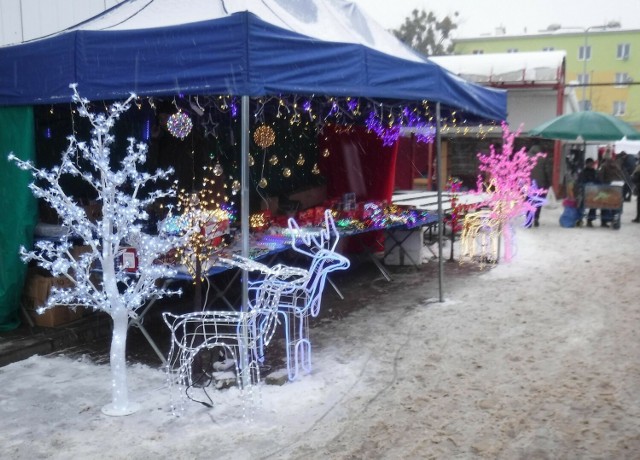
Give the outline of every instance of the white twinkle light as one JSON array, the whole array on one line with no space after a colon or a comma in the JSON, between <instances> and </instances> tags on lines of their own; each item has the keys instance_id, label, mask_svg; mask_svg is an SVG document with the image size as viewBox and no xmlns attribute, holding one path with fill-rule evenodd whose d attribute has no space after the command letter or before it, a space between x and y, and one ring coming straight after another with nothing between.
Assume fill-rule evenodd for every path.
<instances>
[{"instance_id":1,"label":"white twinkle light","mask_svg":"<svg viewBox=\"0 0 640 460\"><path fill-rule=\"evenodd\" d=\"M66 305L70 307L85 306L108 313L114 322L110 356L112 395L112 402L101 409L104 414L117 416L132 414L140 406L129 400L126 375L126 342L129 319L150 299L176 294L181 291L158 288L155 280L175 275L175 270L156 261L181 242L177 237L161 233L156 236L142 234L142 221L148 218L146 209L159 198L172 195L171 191L157 189L156 180L168 178L172 171L157 170L154 174L138 172L137 167L145 162L147 146L130 138L125 157L119 164L117 170L111 167L110 146L116 139L108 133L136 96L132 94L124 103L113 103L107 114L90 112L89 100L80 98L75 85L71 85L73 97L80 115L87 118L93 127L91 142L77 142L75 136L68 136L69 146L62 154L60 165L49 170L36 168L32 163L23 161L11 154L8 159L16 162L19 168L30 171L35 180L29 187L35 196L45 200L61 219L63 227L71 230L58 242L38 241L33 252L21 247L22 259L26 262L33 260L56 277L63 277L70 281L69 287L53 287L45 305L38 310L42 312L57 305ZM68 194L61 184L64 175L79 177L95 190L102 207L102 215L92 221L76 198ZM132 246L137 257L137 269L133 271L120 261L127 248ZM89 251L74 257L70 250L72 237L81 239ZM101 268L102 279L99 283L92 275L95 268ZM151 190L145 188L150 181L153 186Z\"/></svg>"}]
</instances>

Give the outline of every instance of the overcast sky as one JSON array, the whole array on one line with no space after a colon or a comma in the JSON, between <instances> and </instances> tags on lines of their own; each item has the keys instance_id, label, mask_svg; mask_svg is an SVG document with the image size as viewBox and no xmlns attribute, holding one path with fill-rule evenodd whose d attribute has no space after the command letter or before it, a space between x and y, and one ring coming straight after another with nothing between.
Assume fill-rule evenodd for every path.
<instances>
[{"instance_id":1,"label":"overcast sky","mask_svg":"<svg viewBox=\"0 0 640 460\"><path fill-rule=\"evenodd\" d=\"M568 27L586 27L603 24L612 21L619 21L624 29L640 29L640 0L450 0L436 2L427 0L353 0L387 29L398 28L411 13L412 9L423 9L435 12L440 19L447 15L453 16L457 12L458 16L453 18L459 27L455 37L467 37L494 33L497 27L504 26L507 34L533 33L546 28L553 23ZM118 0L0 0L0 44L15 43L60 30L101 12L104 8L113 6Z\"/></svg>"},{"instance_id":2,"label":"overcast sky","mask_svg":"<svg viewBox=\"0 0 640 460\"><path fill-rule=\"evenodd\" d=\"M423 9L435 12L439 19L447 15L453 16L456 10L459 14L455 21L459 27L456 37L475 36L494 32L497 27L504 26L508 34L515 34L536 32L554 23L567 27L586 27L603 24L612 21L619 21L624 29L635 28L640 29L640 0L527 0L523 1L505 0L450 0L437 2L424 0L354 0L358 4L387 29L399 27L410 14L413 9Z\"/></svg>"}]
</instances>

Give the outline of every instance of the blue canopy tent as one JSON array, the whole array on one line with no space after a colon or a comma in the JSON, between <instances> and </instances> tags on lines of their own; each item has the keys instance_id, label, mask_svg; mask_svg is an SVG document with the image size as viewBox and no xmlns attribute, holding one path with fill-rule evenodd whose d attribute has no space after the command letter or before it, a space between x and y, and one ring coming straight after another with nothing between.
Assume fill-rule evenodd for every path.
<instances>
[{"instance_id":1,"label":"blue canopy tent","mask_svg":"<svg viewBox=\"0 0 640 460\"><path fill-rule=\"evenodd\" d=\"M70 83L76 82L82 96L91 100L125 99L131 91L141 96L222 94L242 96L242 176L241 215L244 252L248 255L248 167L249 97L284 94L347 96L435 102L439 121L441 109L459 110L471 117L500 121L506 119L506 93L467 82L407 48L365 14L352 2L340 0L127 0L92 19L54 35L18 45L0 47L0 106L52 104L71 101ZM439 135L437 153L440 157Z\"/></svg>"}]
</instances>

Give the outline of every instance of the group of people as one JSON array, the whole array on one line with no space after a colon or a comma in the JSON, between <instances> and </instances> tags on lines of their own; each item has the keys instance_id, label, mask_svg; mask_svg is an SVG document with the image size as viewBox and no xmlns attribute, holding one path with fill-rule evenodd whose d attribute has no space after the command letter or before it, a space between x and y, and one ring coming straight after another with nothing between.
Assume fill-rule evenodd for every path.
<instances>
[{"instance_id":1,"label":"group of people","mask_svg":"<svg viewBox=\"0 0 640 460\"><path fill-rule=\"evenodd\" d=\"M609 185L617 181L623 181L622 195L623 201L631 201L634 194L638 194L635 217L630 222L640 223L640 152L636 155L630 155L623 151L613 157L612 151L606 150L603 155L598 168L594 159L588 157L584 162L584 166L577 176L566 203L570 203L561 217L561 225L568 227L582 226L585 215L585 192L588 185ZM538 187L548 189L552 184L552 171L551 162L544 157L539 159L531 173L531 180L535 182ZM621 210L610 209L600 209L600 223L602 227L618 226L620 222L617 215ZM591 207L586 214L586 227L593 227L597 216L597 209ZM540 208L538 206L531 226L539 227ZM529 155L533 156L540 151L539 146L535 145L529 149Z\"/></svg>"},{"instance_id":2,"label":"group of people","mask_svg":"<svg viewBox=\"0 0 640 460\"><path fill-rule=\"evenodd\" d=\"M596 169L595 160L587 158L583 169L578 176L574 192L578 206L579 219L576 223L577 227L581 225L585 209L585 189L587 185L596 184L608 185L615 181L623 181L623 201L631 201L634 190L640 190L640 151L637 157L622 152L614 159L610 151L605 151L600 166ZM614 218L615 209L600 209L601 227L609 227ZM593 223L596 219L596 209L589 209L585 223L589 227L593 227ZM640 200L638 200L636 215L632 222L640 224Z\"/></svg>"}]
</instances>

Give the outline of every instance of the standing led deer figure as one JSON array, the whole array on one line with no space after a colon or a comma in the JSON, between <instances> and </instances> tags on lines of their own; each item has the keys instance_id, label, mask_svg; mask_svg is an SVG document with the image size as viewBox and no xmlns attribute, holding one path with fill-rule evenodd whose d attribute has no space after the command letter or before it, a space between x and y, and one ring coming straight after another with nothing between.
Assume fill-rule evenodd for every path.
<instances>
[{"instance_id":1,"label":"standing led deer figure","mask_svg":"<svg viewBox=\"0 0 640 460\"><path fill-rule=\"evenodd\" d=\"M136 96L132 94L126 101L112 104L107 113L91 113L88 100L79 97L75 84L71 86L79 115L88 119L92 127L91 141L87 144L70 135L68 148L62 153L61 164L50 169L43 169L10 155L20 168L31 172L34 180L30 187L35 197L45 200L58 215L61 223L69 231L59 242L37 241L34 252L21 248L22 259L26 262L32 260L55 276L64 277L72 283L70 288L53 288L46 304L39 308L40 313L57 305L64 305L74 308L82 305L108 313L114 322L110 355L112 402L102 408L103 413L110 415L128 415L139 409L137 404L129 400L126 375L126 342L129 320L150 299L180 293L176 291L158 288L155 281L175 274L174 270L156 261L178 243L177 239L163 234L151 236L142 233L142 222L148 220L147 208L158 198L169 196L172 192L147 187L162 179L167 179L172 172L159 170L152 174L138 171L138 166L146 162L147 146L130 138L125 157L119 163L111 157L110 147L115 139L109 132L121 115L128 110ZM65 175L80 178L93 189L101 206L101 217L93 222L77 199L66 191L61 183ZM79 240L90 249L76 258L70 253L71 239ZM124 256L126 247L134 247L138 266L128 265ZM96 281L92 274L97 268L101 275L101 282Z\"/></svg>"}]
</instances>

